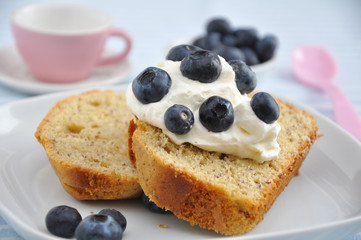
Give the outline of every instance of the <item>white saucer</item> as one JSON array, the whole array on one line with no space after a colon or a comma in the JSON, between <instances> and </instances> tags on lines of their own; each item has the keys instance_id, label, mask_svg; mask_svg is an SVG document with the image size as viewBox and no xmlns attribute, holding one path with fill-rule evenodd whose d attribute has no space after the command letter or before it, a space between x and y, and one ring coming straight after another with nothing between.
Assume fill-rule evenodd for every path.
<instances>
[{"instance_id":1,"label":"white saucer","mask_svg":"<svg viewBox=\"0 0 361 240\"><path fill-rule=\"evenodd\" d=\"M33 77L28 70L15 46L11 45L0 48L0 82L11 88L25 93L36 94L40 94L52 92L82 88L89 88L114 84L125 80L131 71L131 65L128 59L124 61L124 62L107 66L95 68L91 76L79 82L73 83L66 83L62 84L56 83L50 83L42 82ZM111 51L105 51L105 55L109 55Z\"/></svg>"}]
</instances>

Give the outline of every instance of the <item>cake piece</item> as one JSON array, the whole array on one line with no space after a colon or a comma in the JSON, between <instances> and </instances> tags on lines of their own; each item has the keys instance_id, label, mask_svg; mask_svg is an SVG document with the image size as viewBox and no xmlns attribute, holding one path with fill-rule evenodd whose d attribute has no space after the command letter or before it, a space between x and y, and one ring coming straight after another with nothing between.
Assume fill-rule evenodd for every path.
<instances>
[{"instance_id":1,"label":"cake piece","mask_svg":"<svg viewBox=\"0 0 361 240\"><path fill-rule=\"evenodd\" d=\"M124 94L118 94L110 90L104 91L93 90L69 97L57 103L48 113L39 125L35 134L36 138L43 146L53 169L58 177L64 189L75 198L81 200L110 199L121 199L138 197L142 192L135 167L130 163L128 155L128 129L129 121L133 116L127 108Z\"/></svg>"},{"instance_id":2,"label":"cake piece","mask_svg":"<svg viewBox=\"0 0 361 240\"><path fill-rule=\"evenodd\" d=\"M260 222L275 200L288 184L292 177L296 175L311 146L319 136L317 123L311 115L284 102L273 98L271 94L264 92L253 93L257 82L255 74L242 60L226 60L209 51L188 46L177 46L169 50L185 57L165 60L156 67L147 68L136 77L126 91L127 105L136 117L129 126L129 157L136 166L140 184L144 192L155 204L172 212L179 218L189 221L191 225L196 224L203 228L210 229L225 235L238 235L248 232Z\"/></svg>"},{"instance_id":3,"label":"cake piece","mask_svg":"<svg viewBox=\"0 0 361 240\"><path fill-rule=\"evenodd\" d=\"M146 195L160 207L170 210L179 218L189 221L192 225L197 224L203 228L211 229L226 235L238 235L248 232L261 221L276 199L295 175L296 175L311 146L318 137L318 129L315 119L309 114L283 102L278 101L281 111L278 121L281 126L281 130L278 137L278 142L282 148L276 160L262 163L216 152L206 151L187 143L180 145L174 143L158 128L139 120L134 120L130 126L130 148L132 159L137 169L140 183Z\"/></svg>"}]
</instances>

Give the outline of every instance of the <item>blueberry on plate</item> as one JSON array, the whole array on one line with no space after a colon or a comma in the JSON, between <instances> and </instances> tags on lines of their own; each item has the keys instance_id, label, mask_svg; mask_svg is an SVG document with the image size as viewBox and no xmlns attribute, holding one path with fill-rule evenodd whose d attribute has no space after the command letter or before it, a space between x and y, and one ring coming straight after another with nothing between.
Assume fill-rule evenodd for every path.
<instances>
[{"instance_id":1,"label":"blueberry on plate","mask_svg":"<svg viewBox=\"0 0 361 240\"><path fill-rule=\"evenodd\" d=\"M240 60L245 61L245 56L243 52L239 48L235 47L222 45L223 46L219 46L212 51L215 53L223 57L227 62L233 60Z\"/></svg>"},{"instance_id":2,"label":"blueberry on plate","mask_svg":"<svg viewBox=\"0 0 361 240\"><path fill-rule=\"evenodd\" d=\"M268 124L270 124L274 122L278 119L280 114L280 110L279 106L273 97L269 94L265 92L258 92L252 97L251 102L251 106L254 112L259 119Z\"/></svg>"},{"instance_id":3,"label":"blueberry on plate","mask_svg":"<svg viewBox=\"0 0 361 240\"><path fill-rule=\"evenodd\" d=\"M204 102L203 102L199 110L199 117L201 122L204 127L210 131L215 132L221 132L226 130L230 128L234 121L234 111L231 102L224 98L217 96L213 96L209 98Z\"/></svg>"},{"instance_id":4,"label":"blueberry on plate","mask_svg":"<svg viewBox=\"0 0 361 240\"><path fill-rule=\"evenodd\" d=\"M95 214L87 217L83 219L77 228L75 232L75 236L77 240L118 240L122 239L123 231L121 227L117 221L112 217L108 215L99 214Z\"/></svg>"},{"instance_id":5,"label":"blueberry on plate","mask_svg":"<svg viewBox=\"0 0 361 240\"><path fill-rule=\"evenodd\" d=\"M256 29L252 28L240 28L242 29L238 29L233 32L237 39L237 46L240 47L245 47L245 46L249 47L253 47L257 41L258 37L258 34Z\"/></svg>"},{"instance_id":6,"label":"blueberry on plate","mask_svg":"<svg viewBox=\"0 0 361 240\"><path fill-rule=\"evenodd\" d=\"M227 33L231 32L231 26L229 22L224 18L213 18L207 23L206 27L207 33L216 32L220 33L223 35L227 34Z\"/></svg>"},{"instance_id":7,"label":"blueberry on plate","mask_svg":"<svg viewBox=\"0 0 361 240\"><path fill-rule=\"evenodd\" d=\"M201 48L193 45L187 44L182 44L180 45L174 46L174 47L170 49L166 57L167 60L177 61L181 61L184 57L192 52L197 50L201 50Z\"/></svg>"},{"instance_id":8,"label":"blueberry on plate","mask_svg":"<svg viewBox=\"0 0 361 240\"><path fill-rule=\"evenodd\" d=\"M251 66L259 64L260 62L256 53L252 48L246 47L242 47L241 49L245 56L245 61L247 65Z\"/></svg>"},{"instance_id":9,"label":"blueberry on plate","mask_svg":"<svg viewBox=\"0 0 361 240\"><path fill-rule=\"evenodd\" d=\"M255 47L257 54L262 63L272 58L273 57L275 52L278 45L278 39L275 37L277 36L271 35L270 34L265 36L262 39L258 40Z\"/></svg>"},{"instance_id":10,"label":"blueberry on plate","mask_svg":"<svg viewBox=\"0 0 361 240\"><path fill-rule=\"evenodd\" d=\"M193 126L194 122L194 116L191 110L187 107L183 105L180 105L176 104L167 109L167 110L164 115L164 118L165 124L168 130L176 134L185 134L189 132Z\"/></svg>"},{"instance_id":11,"label":"blueberry on plate","mask_svg":"<svg viewBox=\"0 0 361 240\"><path fill-rule=\"evenodd\" d=\"M152 212L160 214L166 214L171 212L166 210L166 209L158 207L155 203L150 200L148 196L147 196L143 193L141 197L143 203L146 208Z\"/></svg>"},{"instance_id":12,"label":"blueberry on plate","mask_svg":"<svg viewBox=\"0 0 361 240\"><path fill-rule=\"evenodd\" d=\"M79 223L81 222L82 218L78 211L74 208L64 205L60 205L50 209L46 216L45 223L46 221L46 226L49 232L56 236L62 237L65 238L72 238Z\"/></svg>"},{"instance_id":13,"label":"blueberry on plate","mask_svg":"<svg viewBox=\"0 0 361 240\"><path fill-rule=\"evenodd\" d=\"M245 62L238 60L231 60L233 61L229 61L229 63L233 69L235 73L235 80L237 87L241 94L247 94L251 92L255 89L257 84L257 80L256 75Z\"/></svg>"},{"instance_id":14,"label":"blueberry on plate","mask_svg":"<svg viewBox=\"0 0 361 240\"><path fill-rule=\"evenodd\" d=\"M190 54L184 58L181 62L180 69L183 75L188 78L193 80L197 80L203 83L209 83L213 82L218 79L218 78L221 73L222 68L220 60L218 56L214 53L207 50L199 50Z\"/></svg>"},{"instance_id":15,"label":"blueberry on plate","mask_svg":"<svg viewBox=\"0 0 361 240\"><path fill-rule=\"evenodd\" d=\"M127 225L127 221L123 214L120 212L114 209L104 209L100 211L99 214L106 215L108 215L112 217L119 223L122 228L123 232L125 231Z\"/></svg>"},{"instance_id":16,"label":"blueberry on plate","mask_svg":"<svg viewBox=\"0 0 361 240\"><path fill-rule=\"evenodd\" d=\"M168 92L170 88L171 84L171 79L168 73L160 68L152 67L148 67L135 78L132 83L132 89L135 96L138 100L144 104L160 101Z\"/></svg>"}]
</instances>

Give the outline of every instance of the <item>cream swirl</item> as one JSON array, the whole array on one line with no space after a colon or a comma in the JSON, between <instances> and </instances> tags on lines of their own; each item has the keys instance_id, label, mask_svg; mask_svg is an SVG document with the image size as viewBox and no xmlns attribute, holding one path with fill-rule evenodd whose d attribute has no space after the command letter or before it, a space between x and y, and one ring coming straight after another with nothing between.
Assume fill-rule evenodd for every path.
<instances>
[{"instance_id":1,"label":"cream swirl","mask_svg":"<svg viewBox=\"0 0 361 240\"><path fill-rule=\"evenodd\" d=\"M203 83L189 79L183 76L180 70L180 62L167 60L159 64L158 67L166 71L171 77L172 83L168 93L160 101L143 105L133 94L131 83L126 93L127 104L132 113L139 119L159 128L178 145L187 142L207 151L213 151L220 152L254 160L261 163L265 161L269 161L277 158L281 148L277 142L277 137L281 128L277 121L270 124L265 123L258 118L253 111L250 104L251 98L245 94L241 94L237 88L235 81L235 74L231 66L221 57L222 71L218 79L211 83ZM206 129L199 120L199 109L202 103L212 96L219 96L227 99L232 103L234 110L234 122L228 130L221 132L212 132ZM171 132L165 127L164 116L166 110L175 104L180 104L189 108L194 113L194 124L192 128L188 133L180 135Z\"/></svg>"}]
</instances>

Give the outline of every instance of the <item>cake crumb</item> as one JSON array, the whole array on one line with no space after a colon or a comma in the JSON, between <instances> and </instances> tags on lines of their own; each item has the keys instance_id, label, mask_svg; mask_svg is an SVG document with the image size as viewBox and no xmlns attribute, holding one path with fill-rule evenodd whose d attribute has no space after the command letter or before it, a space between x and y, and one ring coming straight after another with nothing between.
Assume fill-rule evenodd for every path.
<instances>
[{"instance_id":1,"label":"cake crumb","mask_svg":"<svg viewBox=\"0 0 361 240\"><path fill-rule=\"evenodd\" d=\"M168 228L167 224L159 224L159 227L162 228Z\"/></svg>"}]
</instances>

